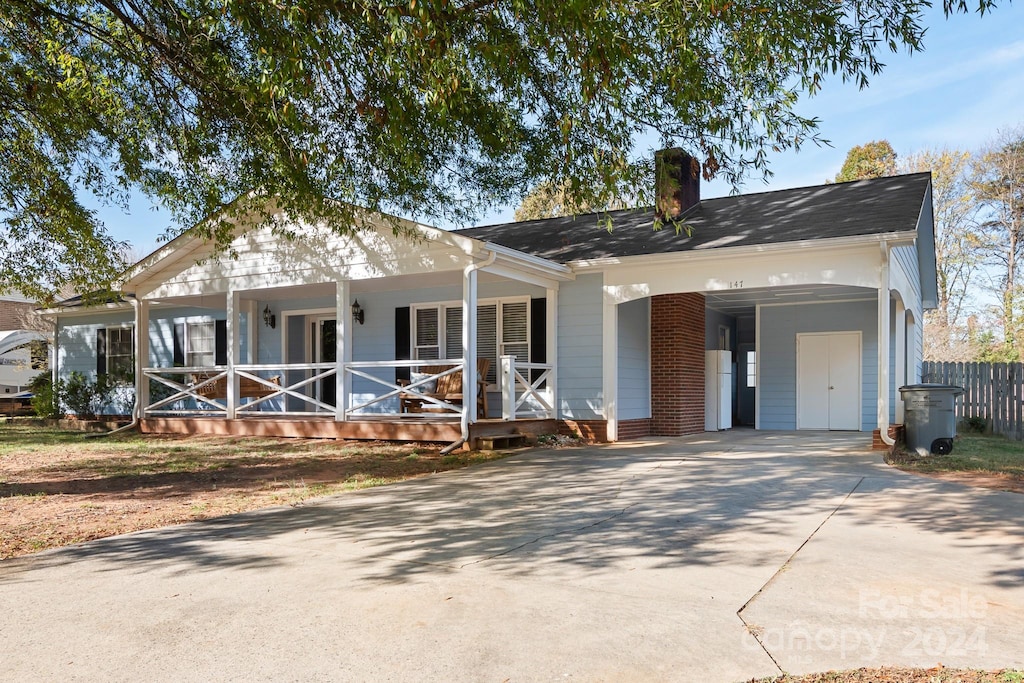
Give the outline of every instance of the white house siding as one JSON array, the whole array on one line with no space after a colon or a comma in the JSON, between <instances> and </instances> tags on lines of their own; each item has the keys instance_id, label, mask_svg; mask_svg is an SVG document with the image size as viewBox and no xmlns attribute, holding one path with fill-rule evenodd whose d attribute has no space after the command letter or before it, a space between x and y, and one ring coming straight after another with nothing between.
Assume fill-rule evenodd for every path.
<instances>
[{"instance_id":1,"label":"white house siding","mask_svg":"<svg viewBox=\"0 0 1024 683\"><path fill-rule=\"evenodd\" d=\"M389 225L378 230L367 230L351 236L340 236L325 228L305 227L303 239L290 240L272 234L269 229L254 230L232 241L230 251L235 257L212 258L198 265L194 254L184 254L179 264L156 270L157 281L138 283L138 293L149 298L160 298L219 293L228 291L332 282L339 278L357 280L460 269L470 260L460 249L425 239L414 244L406 237L393 235Z\"/></svg>"},{"instance_id":2,"label":"white house siding","mask_svg":"<svg viewBox=\"0 0 1024 683\"><path fill-rule=\"evenodd\" d=\"M758 342L760 369L760 428L768 430L796 430L796 333L860 331L862 335L862 430L869 431L876 427L877 373L878 364L877 343L877 304L872 301L861 302L775 306L761 306L760 311L760 335Z\"/></svg>"},{"instance_id":3,"label":"white house siding","mask_svg":"<svg viewBox=\"0 0 1024 683\"><path fill-rule=\"evenodd\" d=\"M603 279L601 274L579 276L576 280L562 284L559 293L558 328L558 404L560 417L576 419L601 419L603 415L603 402L602 353Z\"/></svg>"},{"instance_id":4,"label":"white house siding","mask_svg":"<svg viewBox=\"0 0 1024 683\"><path fill-rule=\"evenodd\" d=\"M650 299L645 298L618 306L618 419L623 420L650 418Z\"/></svg>"}]
</instances>

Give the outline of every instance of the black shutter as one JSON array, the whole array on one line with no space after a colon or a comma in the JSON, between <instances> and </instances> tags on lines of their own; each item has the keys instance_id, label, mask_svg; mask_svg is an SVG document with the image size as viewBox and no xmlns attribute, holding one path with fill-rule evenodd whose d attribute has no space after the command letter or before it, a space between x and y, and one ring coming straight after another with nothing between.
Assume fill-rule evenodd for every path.
<instances>
[{"instance_id":1,"label":"black shutter","mask_svg":"<svg viewBox=\"0 0 1024 683\"><path fill-rule=\"evenodd\" d=\"M533 298L531 302L530 339L530 362L537 363L545 363L547 346L546 313L547 298ZM543 371L533 370L531 376L531 382L536 380Z\"/></svg>"},{"instance_id":2,"label":"black shutter","mask_svg":"<svg viewBox=\"0 0 1024 683\"><path fill-rule=\"evenodd\" d=\"M97 368L97 375L107 375L107 363L106 359L107 353L107 332L105 328L99 328L96 333Z\"/></svg>"},{"instance_id":3,"label":"black shutter","mask_svg":"<svg viewBox=\"0 0 1024 683\"><path fill-rule=\"evenodd\" d=\"M173 367L181 367L185 366L185 353L184 349L185 335L185 323L173 324Z\"/></svg>"},{"instance_id":4,"label":"black shutter","mask_svg":"<svg viewBox=\"0 0 1024 683\"><path fill-rule=\"evenodd\" d=\"M226 365L228 356L227 325L227 320L217 320L215 323L215 365Z\"/></svg>"},{"instance_id":5,"label":"black shutter","mask_svg":"<svg viewBox=\"0 0 1024 683\"><path fill-rule=\"evenodd\" d=\"M411 307L396 307L395 312L395 360L411 360ZM396 380L409 380L411 376L411 367L397 367L395 373Z\"/></svg>"}]
</instances>

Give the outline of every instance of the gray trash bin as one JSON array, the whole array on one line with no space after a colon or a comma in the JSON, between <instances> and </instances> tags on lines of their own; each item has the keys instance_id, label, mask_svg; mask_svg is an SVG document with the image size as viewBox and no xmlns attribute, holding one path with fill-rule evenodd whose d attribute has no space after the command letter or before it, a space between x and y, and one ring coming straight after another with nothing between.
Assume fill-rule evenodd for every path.
<instances>
[{"instance_id":1,"label":"gray trash bin","mask_svg":"<svg viewBox=\"0 0 1024 683\"><path fill-rule=\"evenodd\" d=\"M964 393L963 387L943 384L916 384L899 388L905 407L905 435L908 449L922 455L934 454L945 455L952 451L956 428L955 403L956 397Z\"/></svg>"}]
</instances>

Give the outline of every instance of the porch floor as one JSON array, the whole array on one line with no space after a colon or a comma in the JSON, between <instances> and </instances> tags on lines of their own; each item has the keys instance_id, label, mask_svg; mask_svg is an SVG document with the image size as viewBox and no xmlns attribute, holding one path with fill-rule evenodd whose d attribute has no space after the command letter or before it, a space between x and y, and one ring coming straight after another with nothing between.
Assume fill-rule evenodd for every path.
<instances>
[{"instance_id":1,"label":"porch floor","mask_svg":"<svg viewBox=\"0 0 1024 683\"><path fill-rule=\"evenodd\" d=\"M368 416L339 423L329 415L295 417L265 416L246 416L231 420L220 417L151 417L141 420L140 429L144 433L279 437L435 442L454 442L461 438L461 426L458 418L447 418L426 414L418 414L400 417L386 416ZM518 433L549 434L558 433L561 421L550 419L523 419L512 421L485 419L470 425L470 441L483 437Z\"/></svg>"}]
</instances>

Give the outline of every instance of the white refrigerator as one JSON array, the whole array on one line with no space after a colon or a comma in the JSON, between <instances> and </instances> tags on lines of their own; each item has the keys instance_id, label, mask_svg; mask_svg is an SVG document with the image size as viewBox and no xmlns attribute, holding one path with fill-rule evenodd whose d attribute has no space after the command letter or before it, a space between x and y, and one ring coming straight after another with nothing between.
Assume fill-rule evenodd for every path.
<instances>
[{"instance_id":1,"label":"white refrigerator","mask_svg":"<svg viewBox=\"0 0 1024 683\"><path fill-rule=\"evenodd\" d=\"M705 431L717 431L732 428L732 356L731 351L706 351L705 394Z\"/></svg>"}]
</instances>

